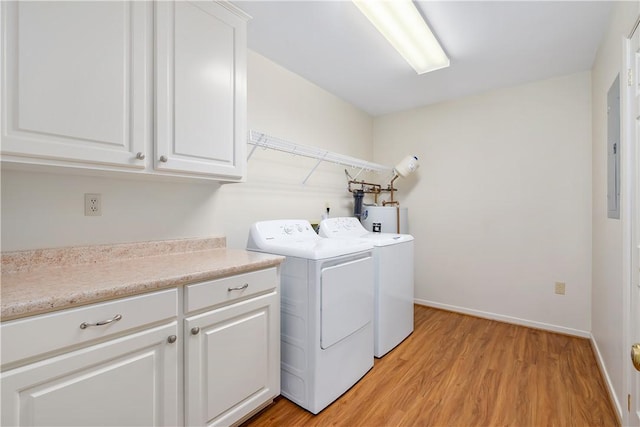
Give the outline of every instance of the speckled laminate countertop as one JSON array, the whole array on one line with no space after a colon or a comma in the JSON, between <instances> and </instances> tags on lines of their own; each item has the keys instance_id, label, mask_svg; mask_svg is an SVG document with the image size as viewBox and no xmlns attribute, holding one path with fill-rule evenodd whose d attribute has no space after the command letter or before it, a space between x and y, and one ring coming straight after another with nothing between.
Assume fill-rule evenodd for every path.
<instances>
[{"instance_id":1,"label":"speckled laminate countertop","mask_svg":"<svg viewBox=\"0 0 640 427\"><path fill-rule=\"evenodd\" d=\"M226 242L224 238L206 238L124 244L46 249L2 253L1 309L0 320L4 321L153 291L228 276L279 265L285 257L225 248Z\"/></svg>"}]
</instances>

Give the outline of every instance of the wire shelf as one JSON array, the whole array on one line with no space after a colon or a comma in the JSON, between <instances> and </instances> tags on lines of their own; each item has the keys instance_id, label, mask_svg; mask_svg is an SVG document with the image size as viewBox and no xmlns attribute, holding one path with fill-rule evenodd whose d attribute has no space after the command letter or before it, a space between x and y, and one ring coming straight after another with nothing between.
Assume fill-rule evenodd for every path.
<instances>
[{"instance_id":1,"label":"wire shelf","mask_svg":"<svg viewBox=\"0 0 640 427\"><path fill-rule=\"evenodd\" d=\"M319 160L307 176L303 183L305 183L313 173L320 163L324 162L328 162L360 170L356 176L363 172L373 172L381 174L389 174L393 172L393 168L367 161L314 147L302 145L298 144L265 134L251 129L249 133L248 143L254 146L248 156L247 160L249 160L257 147L274 150Z\"/></svg>"}]
</instances>

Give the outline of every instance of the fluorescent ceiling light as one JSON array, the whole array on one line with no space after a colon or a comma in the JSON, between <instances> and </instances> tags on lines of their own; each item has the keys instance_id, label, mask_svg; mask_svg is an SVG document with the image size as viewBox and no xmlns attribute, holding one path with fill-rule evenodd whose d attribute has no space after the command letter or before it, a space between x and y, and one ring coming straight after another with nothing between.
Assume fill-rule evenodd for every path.
<instances>
[{"instance_id":1,"label":"fluorescent ceiling light","mask_svg":"<svg viewBox=\"0 0 640 427\"><path fill-rule=\"evenodd\" d=\"M450 66L450 61L432 32L411 0L351 0L415 70L419 74L421 74Z\"/></svg>"}]
</instances>

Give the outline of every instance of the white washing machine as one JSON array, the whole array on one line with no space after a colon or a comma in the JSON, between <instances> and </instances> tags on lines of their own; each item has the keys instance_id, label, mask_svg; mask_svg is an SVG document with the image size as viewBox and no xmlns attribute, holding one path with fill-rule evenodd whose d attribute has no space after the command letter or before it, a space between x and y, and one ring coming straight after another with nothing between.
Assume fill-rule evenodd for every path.
<instances>
[{"instance_id":1,"label":"white washing machine","mask_svg":"<svg viewBox=\"0 0 640 427\"><path fill-rule=\"evenodd\" d=\"M353 241L320 238L307 220L274 220L254 223L250 230L247 250L287 256L281 267L281 394L316 415L351 387L373 367L373 269L372 244L363 240Z\"/></svg>"},{"instance_id":2,"label":"white washing machine","mask_svg":"<svg viewBox=\"0 0 640 427\"><path fill-rule=\"evenodd\" d=\"M328 218L321 222L319 230L320 236L334 239L348 239L352 241L363 240L374 244L373 255L375 269L374 278L375 283L374 292L374 355L379 358L383 356L400 343L413 332L414 324L414 237L408 234L376 233L367 231L360 223L357 218L351 217Z\"/></svg>"}]
</instances>

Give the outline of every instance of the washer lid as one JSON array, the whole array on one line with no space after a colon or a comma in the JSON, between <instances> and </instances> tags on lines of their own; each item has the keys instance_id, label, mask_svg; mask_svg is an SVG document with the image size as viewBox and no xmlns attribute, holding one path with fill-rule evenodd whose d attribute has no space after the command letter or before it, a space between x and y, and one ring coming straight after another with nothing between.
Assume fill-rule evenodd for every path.
<instances>
[{"instance_id":1,"label":"washer lid","mask_svg":"<svg viewBox=\"0 0 640 427\"><path fill-rule=\"evenodd\" d=\"M251 226L247 245L247 249L257 251L281 255L298 257L312 260L329 258L371 250L374 246L370 241L360 240L325 239L317 235L307 220L275 220L258 222Z\"/></svg>"},{"instance_id":2,"label":"washer lid","mask_svg":"<svg viewBox=\"0 0 640 427\"><path fill-rule=\"evenodd\" d=\"M337 217L323 220L320 224L319 232L320 236L335 239L365 239L375 246L386 246L410 241L414 240L413 236L406 234L384 233L375 233L367 231L355 217Z\"/></svg>"}]
</instances>

